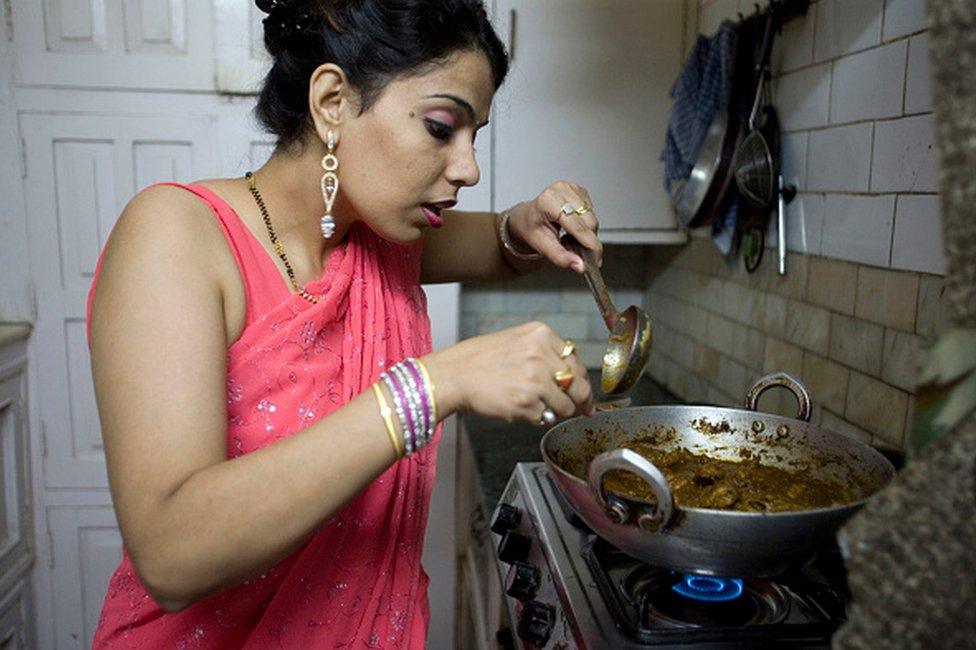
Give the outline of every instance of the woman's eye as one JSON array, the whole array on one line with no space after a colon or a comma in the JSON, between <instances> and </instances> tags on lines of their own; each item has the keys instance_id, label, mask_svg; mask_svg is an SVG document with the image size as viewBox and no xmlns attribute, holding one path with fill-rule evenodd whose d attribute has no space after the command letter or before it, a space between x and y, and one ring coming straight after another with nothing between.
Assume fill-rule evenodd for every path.
<instances>
[{"instance_id":1,"label":"woman's eye","mask_svg":"<svg viewBox=\"0 0 976 650\"><path fill-rule=\"evenodd\" d=\"M429 118L425 118L425 123L428 130L432 136L440 140L447 140L451 137L453 130L451 127L441 122Z\"/></svg>"}]
</instances>

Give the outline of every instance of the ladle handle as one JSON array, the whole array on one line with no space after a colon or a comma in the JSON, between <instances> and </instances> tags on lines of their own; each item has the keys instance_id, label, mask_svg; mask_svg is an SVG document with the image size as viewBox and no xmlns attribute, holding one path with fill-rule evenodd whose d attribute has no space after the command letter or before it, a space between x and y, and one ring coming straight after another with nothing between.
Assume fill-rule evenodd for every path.
<instances>
[{"instance_id":1,"label":"ladle handle","mask_svg":"<svg viewBox=\"0 0 976 650\"><path fill-rule=\"evenodd\" d=\"M619 317L619 314L610 297L608 289L605 283L592 251L584 247L573 237L569 234L564 232L561 237L561 241L573 252L580 256L584 264L584 276L594 297L607 328L611 332Z\"/></svg>"}]
</instances>

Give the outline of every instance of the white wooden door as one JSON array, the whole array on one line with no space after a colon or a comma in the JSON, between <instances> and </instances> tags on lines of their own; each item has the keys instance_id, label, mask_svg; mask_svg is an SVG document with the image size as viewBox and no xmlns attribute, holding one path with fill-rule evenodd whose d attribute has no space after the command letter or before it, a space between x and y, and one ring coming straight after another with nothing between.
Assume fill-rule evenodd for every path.
<instances>
[{"instance_id":1,"label":"white wooden door","mask_svg":"<svg viewBox=\"0 0 976 650\"><path fill-rule=\"evenodd\" d=\"M556 178L581 183L588 188L601 216L601 239L621 243L683 241L662 185L663 164L659 161L670 105L669 89L681 65L684 0L496 0L498 22L513 54L511 71L498 96L494 114L496 207L502 209L537 193Z\"/></svg>"}]
</instances>

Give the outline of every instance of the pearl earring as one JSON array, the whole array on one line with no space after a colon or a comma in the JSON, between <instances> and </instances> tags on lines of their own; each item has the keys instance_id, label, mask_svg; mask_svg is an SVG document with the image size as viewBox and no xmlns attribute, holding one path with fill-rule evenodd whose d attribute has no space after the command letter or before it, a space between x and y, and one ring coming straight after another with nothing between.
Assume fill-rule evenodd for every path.
<instances>
[{"instance_id":1,"label":"pearl earring","mask_svg":"<svg viewBox=\"0 0 976 650\"><path fill-rule=\"evenodd\" d=\"M325 206L325 212L320 221L321 234L325 239L329 239L333 236L336 224L331 212L339 187L339 180L337 174L339 163L334 153L335 145L335 132L329 128L327 135L327 147L328 151L321 161L322 166L325 171L321 179L321 188Z\"/></svg>"}]
</instances>

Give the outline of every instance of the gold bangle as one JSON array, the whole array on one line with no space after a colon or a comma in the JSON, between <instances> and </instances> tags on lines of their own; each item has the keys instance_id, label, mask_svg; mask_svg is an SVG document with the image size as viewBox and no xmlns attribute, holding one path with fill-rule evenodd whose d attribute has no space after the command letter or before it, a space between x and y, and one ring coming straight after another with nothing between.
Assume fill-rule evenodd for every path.
<instances>
[{"instance_id":1,"label":"gold bangle","mask_svg":"<svg viewBox=\"0 0 976 650\"><path fill-rule=\"evenodd\" d=\"M435 387L431 379L428 371L424 363L419 359L414 359L420 369L426 384L431 401L432 419L435 424L438 422L437 411L437 405Z\"/></svg>"},{"instance_id":2,"label":"gold bangle","mask_svg":"<svg viewBox=\"0 0 976 650\"><path fill-rule=\"evenodd\" d=\"M403 458L403 454L399 439L391 417L392 411L383 395L378 383L374 383L372 387L376 396L380 411L379 411L391 440L397 460Z\"/></svg>"}]
</instances>

